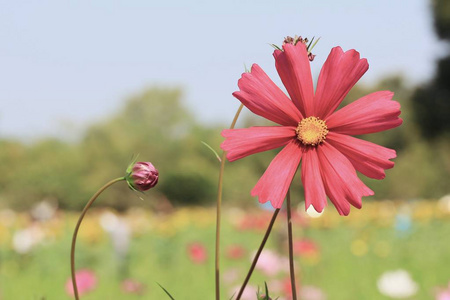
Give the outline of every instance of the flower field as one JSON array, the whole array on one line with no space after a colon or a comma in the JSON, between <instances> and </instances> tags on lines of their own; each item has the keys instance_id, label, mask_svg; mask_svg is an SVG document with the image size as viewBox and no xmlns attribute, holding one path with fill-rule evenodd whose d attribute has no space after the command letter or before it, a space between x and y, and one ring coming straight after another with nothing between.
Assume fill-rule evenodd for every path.
<instances>
[{"instance_id":1,"label":"flower field","mask_svg":"<svg viewBox=\"0 0 450 300\"><path fill-rule=\"evenodd\" d=\"M448 294L450 250L450 201L444 197L441 201L390 202L366 202L362 211L355 210L346 218L339 217L330 206L319 218L296 212L294 216L294 251L300 299L444 299L441 295ZM164 286L176 299L212 299L214 295L214 238L215 208L180 208L169 214L158 214L147 210L131 209L122 214L106 209L97 208L90 211L80 229L77 247L77 268L85 278L79 282L82 299L169 299L158 285ZM8 210L0 210L0 299L71 299L70 270L68 257L71 234L79 213L52 210L50 206L42 205L27 213L18 213ZM221 277L223 298L228 300L240 286L273 212L261 208L248 212L237 208L227 208L223 215ZM290 287L287 253L286 215L280 214L243 299L256 299L255 292L267 283L271 297L285 299ZM382 278L389 275L389 279L385 285Z\"/></svg>"}]
</instances>

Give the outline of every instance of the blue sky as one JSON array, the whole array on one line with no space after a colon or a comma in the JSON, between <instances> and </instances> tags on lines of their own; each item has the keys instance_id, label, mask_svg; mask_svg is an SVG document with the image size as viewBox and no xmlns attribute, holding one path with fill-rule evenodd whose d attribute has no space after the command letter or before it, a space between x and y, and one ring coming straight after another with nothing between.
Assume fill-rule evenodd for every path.
<instances>
[{"instance_id":1,"label":"blue sky","mask_svg":"<svg viewBox=\"0 0 450 300\"><path fill-rule=\"evenodd\" d=\"M312 66L314 76L318 75L321 66L332 47L340 44L345 50L354 48L369 60L370 67L362 81L369 84L391 73L402 74L413 84L424 82L432 76L435 59L443 52L433 32L429 0L358 0L276 1L200 1L129 1L4 1L0 2L0 138L11 137L25 139L51 135L71 137L91 123L103 119L120 108L128 97L152 86L180 86L185 90L184 103L203 122L230 122L239 103L230 94L237 89L237 81L246 66L257 63L279 84L269 43L280 43L286 35L320 36L321 40L314 50L317 57Z\"/></svg>"}]
</instances>

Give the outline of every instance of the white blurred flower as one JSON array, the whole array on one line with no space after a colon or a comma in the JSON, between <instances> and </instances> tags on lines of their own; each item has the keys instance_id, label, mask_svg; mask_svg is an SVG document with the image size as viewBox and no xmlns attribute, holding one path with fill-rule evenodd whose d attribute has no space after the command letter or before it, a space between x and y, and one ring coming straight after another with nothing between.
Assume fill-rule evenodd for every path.
<instances>
[{"instance_id":1,"label":"white blurred flower","mask_svg":"<svg viewBox=\"0 0 450 300\"><path fill-rule=\"evenodd\" d=\"M438 204L439 208L447 213L450 213L450 194L448 194L439 199Z\"/></svg>"},{"instance_id":2,"label":"white blurred flower","mask_svg":"<svg viewBox=\"0 0 450 300\"><path fill-rule=\"evenodd\" d=\"M303 216L311 218L317 218L321 217L326 208L321 212L317 212L313 206L311 204L305 211L305 203L306 202L302 201L297 205L296 211L297 209L297 213Z\"/></svg>"},{"instance_id":3,"label":"white blurred flower","mask_svg":"<svg viewBox=\"0 0 450 300\"><path fill-rule=\"evenodd\" d=\"M100 220L100 224L104 230L108 233L112 241L113 247L115 251L119 258L124 258L127 254L129 250L130 243L131 237L131 233L129 225L125 219L121 218L110 212L106 212L101 215Z\"/></svg>"},{"instance_id":4,"label":"white blurred flower","mask_svg":"<svg viewBox=\"0 0 450 300\"><path fill-rule=\"evenodd\" d=\"M307 209L306 211L307 215L311 217L312 218L319 218L323 213L325 209L321 212L317 212L313 206L311 204Z\"/></svg>"},{"instance_id":5,"label":"white blurred flower","mask_svg":"<svg viewBox=\"0 0 450 300\"><path fill-rule=\"evenodd\" d=\"M16 231L13 236L12 243L13 248L17 253L21 254L25 254L32 250L32 248L41 242L44 238L44 233L38 226L33 226L28 228Z\"/></svg>"},{"instance_id":6,"label":"white blurred flower","mask_svg":"<svg viewBox=\"0 0 450 300\"><path fill-rule=\"evenodd\" d=\"M401 299L410 297L416 294L418 290L418 286L416 282L413 281L409 273L405 270L399 269L400 270L391 271L383 273L379 279L377 283L378 288L380 292L384 295L392 298Z\"/></svg>"},{"instance_id":7,"label":"white blurred flower","mask_svg":"<svg viewBox=\"0 0 450 300\"><path fill-rule=\"evenodd\" d=\"M55 215L58 206L56 201L54 200L44 200L34 205L30 212L30 213L35 220L42 221L46 221L51 219Z\"/></svg>"}]
</instances>

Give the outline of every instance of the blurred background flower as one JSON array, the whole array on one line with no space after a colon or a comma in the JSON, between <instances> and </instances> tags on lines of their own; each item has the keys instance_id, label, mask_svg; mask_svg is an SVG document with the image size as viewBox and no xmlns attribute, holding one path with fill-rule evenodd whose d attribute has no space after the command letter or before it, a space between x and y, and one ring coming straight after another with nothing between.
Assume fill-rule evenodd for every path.
<instances>
[{"instance_id":1,"label":"blurred background flower","mask_svg":"<svg viewBox=\"0 0 450 300\"><path fill-rule=\"evenodd\" d=\"M416 282L414 282L409 273L405 270L399 269L399 270L384 272L378 280L377 285L380 293L386 296L397 299L401 299L408 298L416 294L418 290L418 286Z\"/></svg>"},{"instance_id":2,"label":"blurred background flower","mask_svg":"<svg viewBox=\"0 0 450 300\"><path fill-rule=\"evenodd\" d=\"M94 272L87 269L84 269L76 271L75 276L77 283L78 291L80 296L84 295L90 292L96 288L97 284L97 278ZM71 296L74 296L73 286L71 277L66 282L65 287L67 294Z\"/></svg>"},{"instance_id":3,"label":"blurred background flower","mask_svg":"<svg viewBox=\"0 0 450 300\"><path fill-rule=\"evenodd\" d=\"M202 243L198 242L193 242L188 245L187 246L187 250L188 256L191 261L196 264L201 264L205 263L208 257L207 251L205 246Z\"/></svg>"}]
</instances>

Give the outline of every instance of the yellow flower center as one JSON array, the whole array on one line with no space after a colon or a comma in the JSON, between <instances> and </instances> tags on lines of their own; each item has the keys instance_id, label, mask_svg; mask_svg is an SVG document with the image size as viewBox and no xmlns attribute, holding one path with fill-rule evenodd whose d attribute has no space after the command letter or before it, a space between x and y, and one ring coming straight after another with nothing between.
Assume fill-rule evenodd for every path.
<instances>
[{"instance_id":1,"label":"yellow flower center","mask_svg":"<svg viewBox=\"0 0 450 300\"><path fill-rule=\"evenodd\" d=\"M325 140L328 132L326 122L316 117L309 117L301 120L298 124L296 129L297 139L305 145L316 146Z\"/></svg>"}]
</instances>

